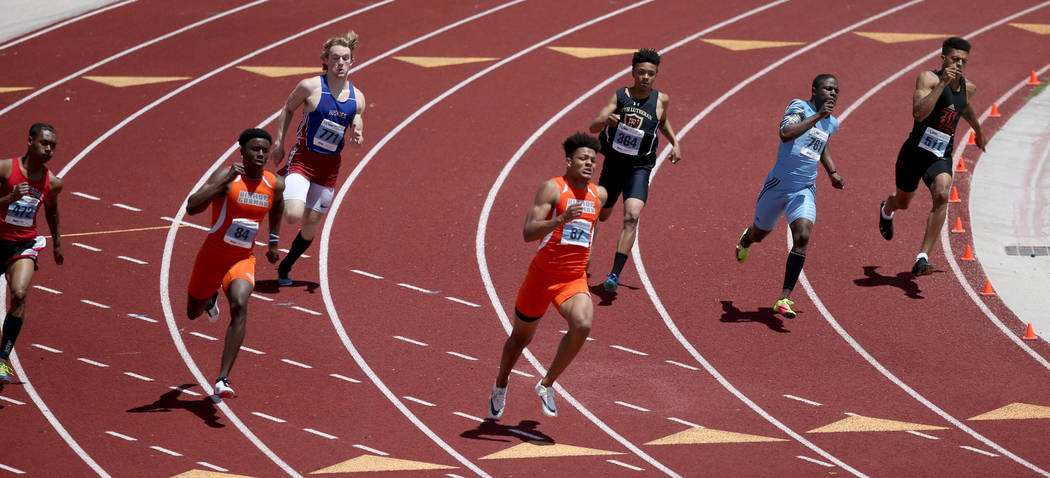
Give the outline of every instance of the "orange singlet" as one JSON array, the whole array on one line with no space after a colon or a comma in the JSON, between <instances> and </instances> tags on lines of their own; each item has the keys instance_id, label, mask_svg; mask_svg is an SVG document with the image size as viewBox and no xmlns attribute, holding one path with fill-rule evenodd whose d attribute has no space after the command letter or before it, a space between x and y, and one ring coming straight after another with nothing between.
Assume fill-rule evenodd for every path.
<instances>
[{"instance_id":1,"label":"orange singlet","mask_svg":"<svg viewBox=\"0 0 1050 478\"><path fill-rule=\"evenodd\" d=\"M227 194L215 198L212 202L212 227L196 258L188 287L189 294L198 299L207 299L221 286L226 291L232 281L239 278L247 280L254 286L255 260L253 253L254 240L260 223L267 215L273 205L276 179L273 173L264 170L261 180L250 180L240 175L231 183Z\"/></svg>"},{"instance_id":2,"label":"orange singlet","mask_svg":"<svg viewBox=\"0 0 1050 478\"><path fill-rule=\"evenodd\" d=\"M556 208L552 209L548 220L564 213L571 204L582 203L583 209L581 216L556 228L542 240L536 255L530 264L527 275L519 291L515 305L519 317L526 321L536 320L544 314L549 304L553 303L557 307L577 293L590 294L586 278L586 269L595 224L597 220L599 200L597 186L589 182L584 190L571 187L564 177L551 178L556 182L560 190L560 197Z\"/></svg>"}]
</instances>

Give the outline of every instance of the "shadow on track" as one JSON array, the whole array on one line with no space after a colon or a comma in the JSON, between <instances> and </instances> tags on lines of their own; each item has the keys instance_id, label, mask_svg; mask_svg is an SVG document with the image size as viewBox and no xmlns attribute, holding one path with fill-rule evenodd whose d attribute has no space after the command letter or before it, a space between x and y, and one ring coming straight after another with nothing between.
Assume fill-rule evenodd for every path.
<instances>
[{"instance_id":1,"label":"shadow on track","mask_svg":"<svg viewBox=\"0 0 1050 478\"><path fill-rule=\"evenodd\" d=\"M776 314L773 308L769 307L764 307L760 308L756 311L743 311L735 306L732 301L726 301L721 301L723 310L723 314L719 321L726 323L735 323L752 322L761 323L773 330L780 333L790 333L790 330L783 327L783 322Z\"/></svg>"},{"instance_id":2,"label":"shadow on track","mask_svg":"<svg viewBox=\"0 0 1050 478\"><path fill-rule=\"evenodd\" d=\"M144 413L169 412L180 409L189 411L202 420L211 428L222 428L226 426L220 423L215 405L210 396L191 400L183 400L179 398L182 392L174 389L163 394L153 403L129 409L127 413ZM184 389L190 389L196 384L183 384L178 387Z\"/></svg>"},{"instance_id":3,"label":"shadow on track","mask_svg":"<svg viewBox=\"0 0 1050 478\"><path fill-rule=\"evenodd\" d=\"M610 306L618 296L618 292L609 292L604 289L602 282L589 287L590 292L601 300L595 305L600 306ZM638 290L641 288L639 287L627 285L621 282L618 288L625 288L631 290Z\"/></svg>"},{"instance_id":4,"label":"shadow on track","mask_svg":"<svg viewBox=\"0 0 1050 478\"><path fill-rule=\"evenodd\" d=\"M889 286L896 287L902 290L907 297L915 299L925 299L920 294L921 290L910 271L897 272L896 276L886 276L879 274L876 270L880 266L862 266L865 277L853 281L857 286L866 287Z\"/></svg>"},{"instance_id":5,"label":"shadow on track","mask_svg":"<svg viewBox=\"0 0 1050 478\"><path fill-rule=\"evenodd\" d=\"M486 438L486 436L501 437L507 437L530 443L537 445L551 445L555 444L555 440L537 429L539 422L528 420L523 420L516 426L510 426L501 424L493 420L484 420L477 428L463 432L460 436L466 438L478 440L505 442L510 442L514 440L495 438Z\"/></svg>"},{"instance_id":6,"label":"shadow on track","mask_svg":"<svg viewBox=\"0 0 1050 478\"><path fill-rule=\"evenodd\" d=\"M281 286L278 285L277 281L273 279L267 280L257 280L253 291L266 294L276 294L280 293ZM319 287L319 283L308 281L293 280L293 284L289 286L284 286L285 289L290 288L305 287L306 292L313 294Z\"/></svg>"}]
</instances>

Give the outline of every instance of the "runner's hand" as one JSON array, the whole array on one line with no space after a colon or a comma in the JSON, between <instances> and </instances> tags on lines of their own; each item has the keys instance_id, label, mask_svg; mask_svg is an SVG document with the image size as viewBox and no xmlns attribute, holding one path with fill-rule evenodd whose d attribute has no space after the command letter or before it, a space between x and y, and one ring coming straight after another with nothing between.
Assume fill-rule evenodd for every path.
<instances>
[{"instance_id":1,"label":"runner's hand","mask_svg":"<svg viewBox=\"0 0 1050 478\"><path fill-rule=\"evenodd\" d=\"M11 192L8 196L9 202L16 202L24 196L30 194L31 188L27 182L23 182L14 186Z\"/></svg>"},{"instance_id":2,"label":"runner's hand","mask_svg":"<svg viewBox=\"0 0 1050 478\"><path fill-rule=\"evenodd\" d=\"M61 245L54 241L53 246L53 252L54 260L57 265L62 265L64 261L64 256Z\"/></svg>"},{"instance_id":3,"label":"runner's hand","mask_svg":"<svg viewBox=\"0 0 1050 478\"><path fill-rule=\"evenodd\" d=\"M668 157L669 161L673 164L677 164L682 158L682 157L679 145L674 145L671 150Z\"/></svg>"},{"instance_id":4,"label":"runner's hand","mask_svg":"<svg viewBox=\"0 0 1050 478\"><path fill-rule=\"evenodd\" d=\"M583 211L583 207L582 203L576 203L569 206L563 214L558 217L561 224L564 224L573 220L581 216Z\"/></svg>"},{"instance_id":5,"label":"runner's hand","mask_svg":"<svg viewBox=\"0 0 1050 478\"><path fill-rule=\"evenodd\" d=\"M270 159L278 166L283 162L284 158L284 154L283 145L279 142L274 142L271 144Z\"/></svg>"},{"instance_id":6,"label":"runner's hand","mask_svg":"<svg viewBox=\"0 0 1050 478\"><path fill-rule=\"evenodd\" d=\"M831 182L833 187L837 189L844 189L844 178L836 172L830 175Z\"/></svg>"},{"instance_id":7,"label":"runner's hand","mask_svg":"<svg viewBox=\"0 0 1050 478\"><path fill-rule=\"evenodd\" d=\"M272 264L277 263L280 258L278 248L276 241L269 244L266 254L267 260Z\"/></svg>"},{"instance_id":8,"label":"runner's hand","mask_svg":"<svg viewBox=\"0 0 1050 478\"><path fill-rule=\"evenodd\" d=\"M958 68L950 67L943 70L941 77L941 83L946 85L957 79L961 75L961 71Z\"/></svg>"},{"instance_id":9,"label":"runner's hand","mask_svg":"<svg viewBox=\"0 0 1050 478\"><path fill-rule=\"evenodd\" d=\"M359 146L363 144L363 132L359 129L355 128L352 135L350 142L351 146Z\"/></svg>"},{"instance_id":10,"label":"runner's hand","mask_svg":"<svg viewBox=\"0 0 1050 478\"><path fill-rule=\"evenodd\" d=\"M827 99L823 104L818 114L822 117L826 117L830 115L833 111L835 104L835 99Z\"/></svg>"},{"instance_id":11,"label":"runner's hand","mask_svg":"<svg viewBox=\"0 0 1050 478\"><path fill-rule=\"evenodd\" d=\"M612 127L616 127L620 120L619 121L619 116L615 114L611 114L606 118L605 123L606 125Z\"/></svg>"},{"instance_id":12,"label":"runner's hand","mask_svg":"<svg viewBox=\"0 0 1050 478\"><path fill-rule=\"evenodd\" d=\"M244 175L245 173L244 167L242 163L234 163L227 171L226 177L224 179L224 183L230 183L235 180L238 175Z\"/></svg>"}]
</instances>

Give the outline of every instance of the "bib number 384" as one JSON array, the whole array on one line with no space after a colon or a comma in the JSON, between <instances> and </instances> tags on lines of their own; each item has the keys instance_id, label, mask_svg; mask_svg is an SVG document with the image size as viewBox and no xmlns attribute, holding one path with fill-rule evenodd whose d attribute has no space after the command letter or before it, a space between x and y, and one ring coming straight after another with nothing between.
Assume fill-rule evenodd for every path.
<instances>
[{"instance_id":1,"label":"bib number 384","mask_svg":"<svg viewBox=\"0 0 1050 478\"><path fill-rule=\"evenodd\" d=\"M6 223L18 226L27 227L33 225L35 214L40 201L37 197L26 195L17 201L9 204L5 220Z\"/></svg>"},{"instance_id":2,"label":"bib number 384","mask_svg":"<svg viewBox=\"0 0 1050 478\"><path fill-rule=\"evenodd\" d=\"M245 248L252 248L253 241L259 227L258 222L242 218L234 218L231 223L224 238L225 242L234 246Z\"/></svg>"}]
</instances>

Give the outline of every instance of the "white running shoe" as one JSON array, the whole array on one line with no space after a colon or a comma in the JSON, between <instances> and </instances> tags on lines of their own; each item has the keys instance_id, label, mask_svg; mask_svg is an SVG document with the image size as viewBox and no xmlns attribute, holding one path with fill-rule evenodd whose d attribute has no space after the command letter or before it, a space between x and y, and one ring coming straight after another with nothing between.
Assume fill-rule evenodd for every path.
<instances>
[{"instance_id":1,"label":"white running shoe","mask_svg":"<svg viewBox=\"0 0 1050 478\"><path fill-rule=\"evenodd\" d=\"M505 409L507 389L507 387L500 388L494 383L490 396L489 405L489 416L494 420L500 419Z\"/></svg>"},{"instance_id":2,"label":"white running shoe","mask_svg":"<svg viewBox=\"0 0 1050 478\"><path fill-rule=\"evenodd\" d=\"M220 377L215 384L215 395L221 398L231 398L235 397L235 393L230 384L227 377Z\"/></svg>"},{"instance_id":3,"label":"white running shoe","mask_svg":"<svg viewBox=\"0 0 1050 478\"><path fill-rule=\"evenodd\" d=\"M208 318L211 323L215 323L219 319L220 310L218 306L218 293L216 292L208 301L206 305L206 313Z\"/></svg>"},{"instance_id":4,"label":"white running shoe","mask_svg":"<svg viewBox=\"0 0 1050 478\"><path fill-rule=\"evenodd\" d=\"M541 383L536 384L535 390L541 401L541 407L543 414L549 417L557 417L558 415L554 400L555 394L553 387L543 387Z\"/></svg>"}]
</instances>

